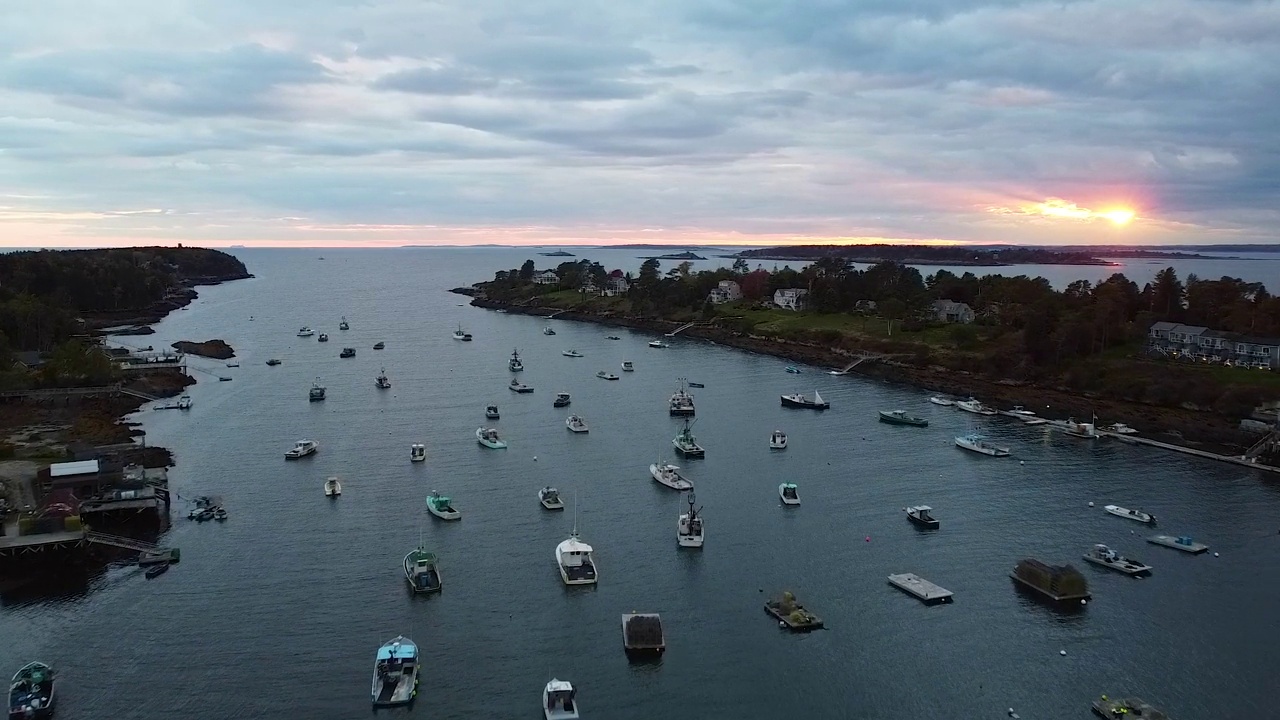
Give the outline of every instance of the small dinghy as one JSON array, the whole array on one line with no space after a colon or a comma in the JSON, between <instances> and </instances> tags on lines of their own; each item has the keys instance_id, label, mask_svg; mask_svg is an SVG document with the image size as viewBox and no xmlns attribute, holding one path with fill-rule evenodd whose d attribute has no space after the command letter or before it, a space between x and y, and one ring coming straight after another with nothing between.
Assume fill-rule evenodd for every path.
<instances>
[{"instance_id":1,"label":"small dinghy","mask_svg":"<svg viewBox=\"0 0 1280 720\"><path fill-rule=\"evenodd\" d=\"M19 670L12 678L9 693L9 717L14 720L24 720L28 718L52 718L56 702L55 685L55 673L52 667L42 662L30 662Z\"/></svg>"},{"instance_id":2,"label":"small dinghy","mask_svg":"<svg viewBox=\"0 0 1280 720\"><path fill-rule=\"evenodd\" d=\"M576 433L585 433L589 432L589 428L581 416L571 415L566 420L566 426L569 431Z\"/></svg>"},{"instance_id":3,"label":"small dinghy","mask_svg":"<svg viewBox=\"0 0 1280 720\"><path fill-rule=\"evenodd\" d=\"M930 403L941 406L953 406L955 401L941 396L932 396L928 399Z\"/></svg>"},{"instance_id":4,"label":"small dinghy","mask_svg":"<svg viewBox=\"0 0 1280 720\"><path fill-rule=\"evenodd\" d=\"M414 593L430 593L442 591L442 580L438 565L438 560L435 554L427 551L421 546L405 556L403 563L406 579Z\"/></svg>"},{"instance_id":5,"label":"small dinghy","mask_svg":"<svg viewBox=\"0 0 1280 720\"><path fill-rule=\"evenodd\" d=\"M336 477L329 477L324 484L324 493L326 497L331 497L331 498L340 496L342 491L340 480Z\"/></svg>"},{"instance_id":6,"label":"small dinghy","mask_svg":"<svg viewBox=\"0 0 1280 720\"><path fill-rule=\"evenodd\" d=\"M496 429L482 427L477 429L476 434L477 441L484 447L492 449L507 449L507 443L499 438Z\"/></svg>"},{"instance_id":7,"label":"small dinghy","mask_svg":"<svg viewBox=\"0 0 1280 720\"><path fill-rule=\"evenodd\" d=\"M411 444L411 454L410 458L411 462L424 462L426 458L426 454L425 445L419 443Z\"/></svg>"},{"instance_id":8,"label":"small dinghy","mask_svg":"<svg viewBox=\"0 0 1280 720\"><path fill-rule=\"evenodd\" d=\"M562 355L573 358L579 358L584 357L584 355L575 350L568 350L562 351Z\"/></svg>"},{"instance_id":9,"label":"small dinghy","mask_svg":"<svg viewBox=\"0 0 1280 720\"><path fill-rule=\"evenodd\" d=\"M373 347L373 349L377 350L381 350L385 348L385 342L380 341L376 343Z\"/></svg>"},{"instance_id":10,"label":"small dinghy","mask_svg":"<svg viewBox=\"0 0 1280 720\"><path fill-rule=\"evenodd\" d=\"M408 704L416 697L418 682L418 649L415 643L401 635L380 646L376 654L372 688L372 702L375 707L384 707Z\"/></svg>"},{"instance_id":11,"label":"small dinghy","mask_svg":"<svg viewBox=\"0 0 1280 720\"><path fill-rule=\"evenodd\" d=\"M144 573L145 578L149 580L157 577L168 571L170 563L162 563L151 566Z\"/></svg>"},{"instance_id":12,"label":"small dinghy","mask_svg":"<svg viewBox=\"0 0 1280 720\"><path fill-rule=\"evenodd\" d=\"M778 490L780 498L784 505L793 506L797 506L801 504L798 495L798 487L793 483L783 483L778 486Z\"/></svg>"},{"instance_id":13,"label":"small dinghy","mask_svg":"<svg viewBox=\"0 0 1280 720\"><path fill-rule=\"evenodd\" d=\"M486 419L499 419L500 417L498 406L494 405L490 405L486 407L485 414Z\"/></svg>"},{"instance_id":14,"label":"small dinghy","mask_svg":"<svg viewBox=\"0 0 1280 720\"><path fill-rule=\"evenodd\" d=\"M563 510L565 506L559 495L557 488L548 486L541 489L538 494L539 501L544 508L548 510Z\"/></svg>"},{"instance_id":15,"label":"small dinghy","mask_svg":"<svg viewBox=\"0 0 1280 720\"><path fill-rule=\"evenodd\" d=\"M1128 509L1115 505L1106 505L1104 508L1107 512L1116 516L1132 520L1146 524L1155 524L1156 520L1155 516L1141 511Z\"/></svg>"},{"instance_id":16,"label":"small dinghy","mask_svg":"<svg viewBox=\"0 0 1280 720\"><path fill-rule=\"evenodd\" d=\"M693 490L693 483L679 473L680 466L660 461L650 465L650 473L655 481L671 489L679 491Z\"/></svg>"},{"instance_id":17,"label":"small dinghy","mask_svg":"<svg viewBox=\"0 0 1280 720\"><path fill-rule=\"evenodd\" d=\"M461 519L461 513L452 507L451 498L442 495L437 492L434 492L427 496L426 502L428 511L433 515L443 520L447 520L452 521Z\"/></svg>"},{"instance_id":18,"label":"small dinghy","mask_svg":"<svg viewBox=\"0 0 1280 720\"><path fill-rule=\"evenodd\" d=\"M607 380L618 380L621 378L618 375L601 370L597 372L596 377Z\"/></svg>"},{"instance_id":19,"label":"small dinghy","mask_svg":"<svg viewBox=\"0 0 1280 720\"><path fill-rule=\"evenodd\" d=\"M788 440L787 434L780 430L775 430L770 437L769 446L771 450L782 450L787 448Z\"/></svg>"},{"instance_id":20,"label":"small dinghy","mask_svg":"<svg viewBox=\"0 0 1280 720\"><path fill-rule=\"evenodd\" d=\"M545 720L576 720L580 717L576 699L576 690L570 682L554 678L545 685L542 697Z\"/></svg>"}]
</instances>

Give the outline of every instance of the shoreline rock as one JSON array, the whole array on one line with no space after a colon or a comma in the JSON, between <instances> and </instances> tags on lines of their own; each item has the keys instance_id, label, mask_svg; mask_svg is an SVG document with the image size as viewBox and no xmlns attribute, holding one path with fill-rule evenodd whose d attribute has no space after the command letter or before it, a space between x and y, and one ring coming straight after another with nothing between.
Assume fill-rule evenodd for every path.
<instances>
[{"instance_id":1,"label":"shoreline rock","mask_svg":"<svg viewBox=\"0 0 1280 720\"><path fill-rule=\"evenodd\" d=\"M171 344L173 348L180 352L207 358L223 360L235 357L234 349L221 339L215 339L202 342L186 341L178 341Z\"/></svg>"}]
</instances>

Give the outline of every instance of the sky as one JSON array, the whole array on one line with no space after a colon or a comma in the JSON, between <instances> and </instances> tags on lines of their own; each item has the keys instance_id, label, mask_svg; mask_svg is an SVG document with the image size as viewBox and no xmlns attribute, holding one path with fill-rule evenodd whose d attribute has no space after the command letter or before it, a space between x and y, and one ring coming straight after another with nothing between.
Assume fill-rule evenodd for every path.
<instances>
[{"instance_id":1,"label":"sky","mask_svg":"<svg viewBox=\"0 0 1280 720\"><path fill-rule=\"evenodd\" d=\"M832 242L1143 244L1280 242L1280 2L1185 0L787 0L168 0L44 0L0 5L0 247L150 244L352 246L423 244L770 244Z\"/></svg>"}]
</instances>

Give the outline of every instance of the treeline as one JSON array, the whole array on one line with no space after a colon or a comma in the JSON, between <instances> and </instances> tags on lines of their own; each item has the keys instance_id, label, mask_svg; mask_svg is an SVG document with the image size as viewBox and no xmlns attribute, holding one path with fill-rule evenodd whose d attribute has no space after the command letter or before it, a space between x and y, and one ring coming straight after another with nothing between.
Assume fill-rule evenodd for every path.
<instances>
[{"instance_id":1,"label":"treeline","mask_svg":"<svg viewBox=\"0 0 1280 720\"><path fill-rule=\"evenodd\" d=\"M991 266L1018 264L1052 264L1105 265L1109 263L1088 252L1022 247L1005 247L999 248L963 246L883 245L867 244L863 245L805 245L750 249L738 253L737 257L747 259L817 260L823 258L851 259L860 262L888 261L962 265Z\"/></svg>"}]
</instances>

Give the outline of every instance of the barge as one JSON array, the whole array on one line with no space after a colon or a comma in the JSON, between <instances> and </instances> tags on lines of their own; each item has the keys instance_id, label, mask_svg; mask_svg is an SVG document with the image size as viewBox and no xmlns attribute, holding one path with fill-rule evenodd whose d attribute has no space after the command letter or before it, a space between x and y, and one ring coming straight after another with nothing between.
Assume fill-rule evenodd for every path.
<instances>
[{"instance_id":1,"label":"barge","mask_svg":"<svg viewBox=\"0 0 1280 720\"><path fill-rule=\"evenodd\" d=\"M1025 558L1018 563L1010 574L1011 578L1022 585L1057 602L1081 600L1087 600L1091 597L1085 577L1072 565L1056 566L1050 565L1033 558Z\"/></svg>"},{"instance_id":2,"label":"barge","mask_svg":"<svg viewBox=\"0 0 1280 720\"><path fill-rule=\"evenodd\" d=\"M803 605L799 604L792 593L788 591L783 593L780 599L767 601L764 605L765 611L779 622L779 625L793 632L805 632L823 628L824 624L821 618L806 610Z\"/></svg>"},{"instance_id":3,"label":"barge","mask_svg":"<svg viewBox=\"0 0 1280 720\"><path fill-rule=\"evenodd\" d=\"M1153 544L1171 548L1184 552L1192 554L1199 554L1207 551L1210 547L1205 544L1193 541L1190 536L1180 536L1157 535L1147 538L1147 542Z\"/></svg>"},{"instance_id":4,"label":"barge","mask_svg":"<svg viewBox=\"0 0 1280 720\"><path fill-rule=\"evenodd\" d=\"M952 603L953 593L912 573L888 575L888 582L892 585L928 604Z\"/></svg>"},{"instance_id":5,"label":"barge","mask_svg":"<svg viewBox=\"0 0 1280 720\"><path fill-rule=\"evenodd\" d=\"M659 614L654 613L631 613L622 615L622 632L625 652L629 658L651 658L661 656L665 650L665 638Z\"/></svg>"}]
</instances>

